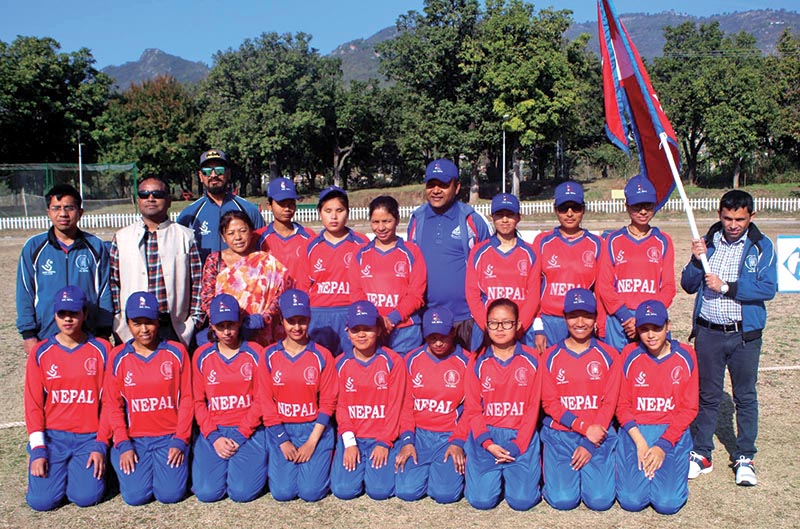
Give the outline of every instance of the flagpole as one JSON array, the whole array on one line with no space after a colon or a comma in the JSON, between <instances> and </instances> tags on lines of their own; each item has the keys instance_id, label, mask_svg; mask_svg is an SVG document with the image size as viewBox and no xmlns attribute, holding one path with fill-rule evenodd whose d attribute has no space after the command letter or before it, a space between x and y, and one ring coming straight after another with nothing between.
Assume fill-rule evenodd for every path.
<instances>
[{"instance_id":1,"label":"flagpole","mask_svg":"<svg viewBox=\"0 0 800 529\"><path fill-rule=\"evenodd\" d=\"M668 136L666 132L661 132L659 135L662 149L664 150L678 191L682 200L692 235L693 240L699 239L700 237L691 205L682 183L668 140ZM710 266L705 252L700 258L704 270L706 274L710 273Z\"/></svg>"}]
</instances>

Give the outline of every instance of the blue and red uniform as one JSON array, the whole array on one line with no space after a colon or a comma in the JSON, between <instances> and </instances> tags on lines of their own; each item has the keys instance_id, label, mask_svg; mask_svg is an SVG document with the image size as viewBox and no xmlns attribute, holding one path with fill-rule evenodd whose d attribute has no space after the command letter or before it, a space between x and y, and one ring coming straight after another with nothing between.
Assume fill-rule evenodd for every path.
<instances>
[{"instance_id":1,"label":"blue and red uniform","mask_svg":"<svg viewBox=\"0 0 800 529\"><path fill-rule=\"evenodd\" d=\"M573 288L583 288L594 290L597 274L597 265L600 255L602 243L601 239L587 230L574 239L566 239L557 226L551 231L539 233L536 237L532 245L535 256L535 273L540 279L541 286L539 312L544 328L542 332L546 336L548 346L554 345L568 337L563 310L565 294ZM604 318L603 314L598 314L598 324Z\"/></svg>"},{"instance_id":2,"label":"blue and red uniform","mask_svg":"<svg viewBox=\"0 0 800 529\"><path fill-rule=\"evenodd\" d=\"M622 323L633 316L636 309L642 302L653 299L662 302L667 309L671 304L676 292L674 265L674 247L670 236L653 227L648 235L641 239L632 238L626 226L607 236L603 243L598 266L598 275L596 285L597 299L601 301L607 314L605 330L605 341L617 349L622 350L629 341L622 328Z\"/></svg>"},{"instance_id":3,"label":"blue and red uniform","mask_svg":"<svg viewBox=\"0 0 800 529\"><path fill-rule=\"evenodd\" d=\"M468 425L460 420L462 414L465 395L466 371L470 354L456 344L455 350L442 359L433 354L424 346L410 352L405 359L407 386L401 422L400 445L413 444L417 453L417 464L411 458L406 461L404 469L396 474L396 492L398 497L407 501L418 500L427 494L438 503L450 503L458 501L462 497L464 486L464 477L456 471L452 460L445 461L445 454L450 444L463 448L468 432Z\"/></svg>"},{"instance_id":4,"label":"blue and red uniform","mask_svg":"<svg viewBox=\"0 0 800 529\"><path fill-rule=\"evenodd\" d=\"M242 342L237 353L229 359L221 355L217 342L210 342L200 347L195 353L192 364L193 374L192 379L195 417L201 433L193 442L192 489L199 500L205 502L219 501L227 494L233 501L244 502L254 500L266 485L267 461L267 449L264 431L261 427L261 409L257 402L258 388L257 373L262 360L262 349L256 342ZM240 446L230 459L222 459L214 448L214 442L221 437L232 439Z\"/></svg>"},{"instance_id":5,"label":"blue and red uniform","mask_svg":"<svg viewBox=\"0 0 800 529\"><path fill-rule=\"evenodd\" d=\"M371 499L386 499L395 494L394 464L398 448L396 444L399 435L401 410L406 387L406 377L403 360L397 353L385 347L379 347L371 358L365 362L356 358L352 350L344 352L336 361L338 393L336 412L338 427L337 444L331 471L331 489L334 495L341 499L352 499L365 491ZM344 446L343 434L354 434L361 459L354 471L350 472L343 466ZM370 456L375 446L381 446L389 449L388 463L379 469L371 467Z\"/></svg>"},{"instance_id":6,"label":"blue and red uniform","mask_svg":"<svg viewBox=\"0 0 800 529\"><path fill-rule=\"evenodd\" d=\"M297 223L293 222L294 231L290 235L285 237L281 235L274 229L274 221L267 226L256 231L259 238L257 246L261 251L268 251L286 267L293 278L298 277L300 270L300 264L304 257L305 248L309 241L316 236L314 231Z\"/></svg>"},{"instance_id":7,"label":"blue and red uniform","mask_svg":"<svg viewBox=\"0 0 800 529\"><path fill-rule=\"evenodd\" d=\"M470 425L470 435L466 444L466 498L472 506L481 509L490 509L497 505L503 495L513 510L528 510L542 500L539 485L541 473L539 438L536 432L540 406L541 380L538 364L538 352L518 342L512 357L505 361L498 359L490 346L468 365L464 419ZM486 449L492 444L499 444L515 458L514 462L497 464L493 455Z\"/></svg>"},{"instance_id":8,"label":"blue and red uniform","mask_svg":"<svg viewBox=\"0 0 800 529\"><path fill-rule=\"evenodd\" d=\"M489 239L478 244L470 252L467 264L465 286L466 296L475 324L472 334L471 349L476 350L481 347L486 324L486 306L495 299L506 298L516 303L520 309L519 319L525 334L522 341L529 346L534 346L533 320L538 311L539 303L539 278L534 272L535 255L532 248L519 237L514 247L505 253L500 248L501 240L494 234Z\"/></svg>"},{"instance_id":9,"label":"blue and red uniform","mask_svg":"<svg viewBox=\"0 0 800 529\"><path fill-rule=\"evenodd\" d=\"M560 510L574 509L582 500L588 508L595 510L607 510L613 505L615 497L615 463L613 452L617 442L617 435L611 424L616 408L621 376L619 353L607 344L592 339L585 351L578 353L571 351L563 340L547 350L542 373L542 406L545 415L542 428L544 485L543 494L548 504ZM598 448L586 438L587 430L592 425L601 425L608 433ZM575 450L580 446L589 451L591 459L578 471L573 470L571 463Z\"/></svg>"},{"instance_id":10,"label":"blue and red uniform","mask_svg":"<svg viewBox=\"0 0 800 529\"><path fill-rule=\"evenodd\" d=\"M330 470L335 438L331 422L335 410L338 387L333 357L327 349L313 342L309 342L303 351L293 357L286 351L282 341L273 345L266 350L260 399L263 412L263 421L268 430L268 444L270 457L269 474L270 490L273 498L279 501L288 501L299 497L306 501L318 501L328 494L330 486ZM308 439L317 424L322 424L324 430L311 457L307 462L298 464L287 460L280 449L281 443L289 441L299 449Z\"/></svg>"},{"instance_id":11,"label":"blue and red uniform","mask_svg":"<svg viewBox=\"0 0 800 529\"><path fill-rule=\"evenodd\" d=\"M107 413L114 440L114 446L111 451L111 460L118 477L123 500L130 505L140 505L148 502L154 497L161 503L175 503L185 496L188 477L188 444L191 434L193 415L191 372L188 353L182 344L172 341L162 341L150 356L145 357L134 351L132 340L114 348L111 354L113 361L106 373L103 401L103 413ZM134 471L126 475L120 468L120 455L130 449L134 449L139 459ZM174 468L167 463L169 448L178 448L184 452L184 462Z\"/></svg>"},{"instance_id":12,"label":"blue and red uniform","mask_svg":"<svg viewBox=\"0 0 800 529\"><path fill-rule=\"evenodd\" d=\"M347 309L350 304L350 279L348 269L356 253L368 240L365 236L348 228L348 235L342 240L335 244L328 241L324 236L325 229L307 243L296 284L296 288L306 291L309 295L312 314L309 329L310 338L329 350L334 356L338 356L349 344L345 329L346 325Z\"/></svg>"},{"instance_id":13,"label":"blue and red uniform","mask_svg":"<svg viewBox=\"0 0 800 529\"><path fill-rule=\"evenodd\" d=\"M60 344L55 337L39 342L28 358L26 368L24 402L26 427L31 441L29 445L31 463L40 457L47 460L48 468L47 477L31 476L29 467L26 500L33 509L40 511L52 510L66 498L71 502L83 507L99 503L105 491L105 480L94 478L93 467L85 468L91 452L99 452L106 457L110 432L106 424L100 425L100 409L104 375L111 346L105 339L90 337L72 350Z\"/></svg>"},{"instance_id":14,"label":"blue and red uniform","mask_svg":"<svg viewBox=\"0 0 800 529\"><path fill-rule=\"evenodd\" d=\"M427 268L420 250L415 244L398 239L396 245L391 249L383 251L377 248L374 241L369 242L356 253L354 262L349 270L352 302L366 299L375 305L380 315L388 318L396 326L385 341L387 346L402 355L421 345L422 339L419 316L417 312L423 305L427 281Z\"/></svg>"},{"instance_id":15,"label":"blue and red uniform","mask_svg":"<svg viewBox=\"0 0 800 529\"><path fill-rule=\"evenodd\" d=\"M629 434L620 433L617 449L617 498L622 508L632 511L643 510L649 503L660 514L675 514L688 500L688 485L687 478L692 441L689 428L697 413L699 384L695 350L690 345L670 340L671 350L666 356L656 359L638 344L630 344L622 352L622 379L616 414L618 422L626 432L636 426L650 447L659 446L667 455L651 481L638 467L637 448Z\"/></svg>"}]
</instances>

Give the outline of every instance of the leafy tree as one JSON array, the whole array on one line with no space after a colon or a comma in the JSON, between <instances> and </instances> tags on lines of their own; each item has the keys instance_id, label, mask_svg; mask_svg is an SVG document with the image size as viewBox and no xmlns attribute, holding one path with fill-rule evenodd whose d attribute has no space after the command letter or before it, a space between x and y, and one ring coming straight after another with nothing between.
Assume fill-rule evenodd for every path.
<instances>
[{"instance_id":1,"label":"leafy tree","mask_svg":"<svg viewBox=\"0 0 800 529\"><path fill-rule=\"evenodd\" d=\"M100 147L100 161L106 163L137 162L142 175L159 175L178 184L182 188L191 190L196 167L196 159L201 149L198 139L197 115L192 98L184 87L171 76L159 76L153 80L131 85L127 91L114 97L105 112L98 120L98 127L92 134Z\"/></svg>"},{"instance_id":2,"label":"leafy tree","mask_svg":"<svg viewBox=\"0 0 800 529\"><path fill-rule=\"evenodd\" d=\"M769 80L768 84L774 88L776 100L777 109L769 136L771 147L780 154L785 155L794 160L796 166L800 161L800 34L793 34L787 29L782 34L777 44L777 55L766 58L766 72Z\"/></svg>"},{"instance_id":3,"label":"leafy tree","mask_svg":"<svg viewBox=\"0 0 800 529\"><path fill-rule=\"evenodd\" d=\"M0 41L0 137L4 138L0 146L0 158L9 162L60 162L76 159L77 132L92 130L95 119L103 112L108 99L111 79L94 68L95 61L87 47L71 53L60 52L60 44L52 38L18 36L11 44ZM84 152L87 159L91 158L93 149L91 143Z\"/></svg>"}]
</instances>

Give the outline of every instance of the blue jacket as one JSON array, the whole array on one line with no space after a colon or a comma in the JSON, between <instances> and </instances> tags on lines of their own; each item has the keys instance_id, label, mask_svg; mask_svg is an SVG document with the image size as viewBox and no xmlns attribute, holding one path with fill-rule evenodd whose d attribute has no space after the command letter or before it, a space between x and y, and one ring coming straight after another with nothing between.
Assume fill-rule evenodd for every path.
<instances>
[{"instance_id":1,"label":"blue jacket","mask_svg":"<svg viewBox=\"0 0 800 529\"><path fill-rule=\"evenodd\" d=\"M776 258L773 245L769 238L762 234L754 224L750 223L740 264L737 281L729 282L729 290L726 296L740 302L742 311L742 331L745 333L762 330L766 323L766 312L765 301L772 299L777 292L777 277ZM693 256L683 269L681 279L681 287L689 294L697 293L693 314L693 336L696 332L694 321L700 313L705 285L705 273L699 260ZM705 237L708 257L712 256L716 248L713 243L714 235L723 229L720 221L710 228Z\"/></svg>"},{"instance_id":2,"label":"blue jacket","mask_svg":"<svg viewBox=\"0 0 800 529\"><path fill-rule=\"evenodd\" d=\"M51 228L49 231L33 236L25 243L19 259L16 292L17 327L24 339L33 338L44 339L58 333L53 310L53 300L56 292L67 285L78 285L86 295L89 310L86 325L91 332L99 336L108 336L111 332L113 316L111 295L109 283L109 255L103 240L93 235L79 230L69 251L65 253Z\"/></svg>"}]
</instances>

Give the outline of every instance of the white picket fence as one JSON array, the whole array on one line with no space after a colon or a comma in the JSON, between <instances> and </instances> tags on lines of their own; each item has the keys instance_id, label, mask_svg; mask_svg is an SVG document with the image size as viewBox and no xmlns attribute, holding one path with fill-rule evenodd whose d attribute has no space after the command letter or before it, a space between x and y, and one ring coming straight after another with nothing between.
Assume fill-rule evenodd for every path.
<instances>
[{"instance_id":1,"label":"white picket fence","mask_svg":"<svg viewBox=\"0 0 800 529\"><path fill-rule=\"evenodd\" d=\"M116 229L124 227L139 219L139 213L110 213L106 214L85 214L80 221L81 228L89 230L112 228ZM36 216L0 218L0 230L46 230L51 226L48 216ZM800 212L800 198L755 198L755 207L756 211L767 211ZM588 201L586 205L589 212L600 213L623 213L625 209L625 200L605 200L601 201ZM530 201L521 203L521 214L526 215L552 214L554 202L549 201ZM692 198L690 202L692 209L699 211L716 211L720 198ZM297 209L295 220L304 224L312 224L320 222L317 209ZM359 207L350 209L350 219L357 221L368 220L368 207ZM679 199L671 199L665 205L663 209L667 211L683 211L683 202ZM416 206L401 206L400 211L401 218L408 219ZM483 203L474 207L477 211L488 217L490 213L490 203ZM263 210L262 214L267 222L271 220L271 213ZM179 212L170 212L170 219L176 220Z\"/></svg>"}]
</instances>

